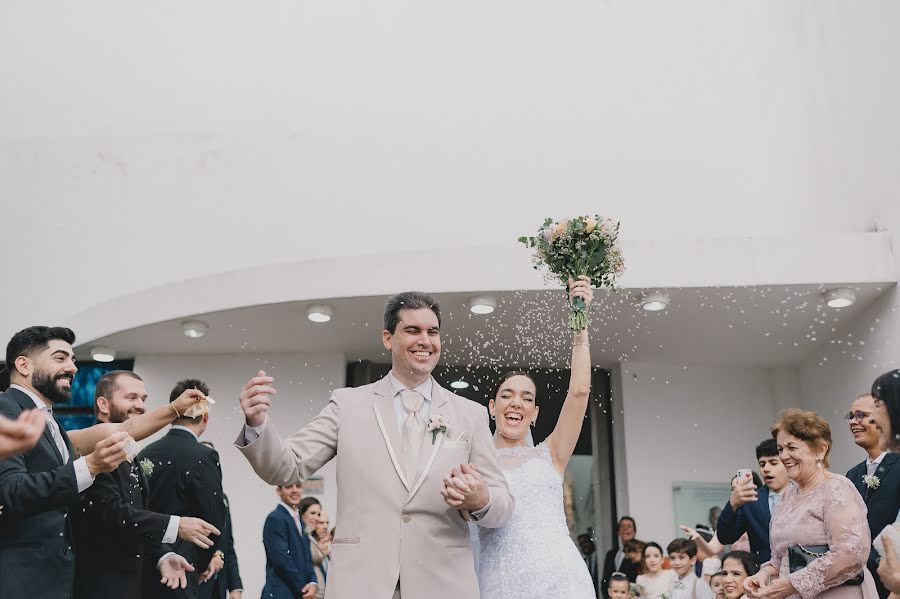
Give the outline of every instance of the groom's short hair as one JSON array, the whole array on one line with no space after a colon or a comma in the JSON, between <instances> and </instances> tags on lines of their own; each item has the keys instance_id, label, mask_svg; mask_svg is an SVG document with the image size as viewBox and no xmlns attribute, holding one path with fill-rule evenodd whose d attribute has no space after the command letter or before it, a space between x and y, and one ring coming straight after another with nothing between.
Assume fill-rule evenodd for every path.
<instances>
[{"instance_id":1,"label":"groom's short hair","mask_svg":"<svg viewBox=\"0 0 900 599\"><path fill-rule=\"evenodd\" d=\"M386 305L384 313L384 329L393 334L400 320L399 313L402 309L409 309L413 310L422 309L431 309L437 317L439 326L441 323L441 317L440 308L438 304L431 295L422 292L414 291L409 291L395 295L389 299Z\"/></svg>"}]
</instances>

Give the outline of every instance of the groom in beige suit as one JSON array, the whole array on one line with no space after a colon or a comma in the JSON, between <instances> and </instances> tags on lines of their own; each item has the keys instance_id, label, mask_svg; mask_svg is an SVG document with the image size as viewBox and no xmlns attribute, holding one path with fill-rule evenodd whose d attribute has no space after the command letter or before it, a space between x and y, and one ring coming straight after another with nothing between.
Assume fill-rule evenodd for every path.
<instances>
[{"instance_id":1,"label":"groom in beige suit","mask_svg":"<svg viewBox=\"0 0 900 599\"><path fill-rule=\"evenodd\" d=\"M441 352L439 307L429 295L410 291L391 298L385 308L383 344L392 354L392 371L375 384L333 391L329 404L311 423L284 441L265 416L274 393L273 379L261 372L247 383L240 396L247 423L235 443L260 477L271 485L286 485L303 481L337 456L339 536L334 539L326 590L326 599L399 599L402 593L406 599L477 599L479 593L469 541L467 519L490 528L502 526L512 513L514 503L496 457L485 407L441 388L431 376ZM456 501L444 500L450 494Z\"/></svg>"}]
</instances>

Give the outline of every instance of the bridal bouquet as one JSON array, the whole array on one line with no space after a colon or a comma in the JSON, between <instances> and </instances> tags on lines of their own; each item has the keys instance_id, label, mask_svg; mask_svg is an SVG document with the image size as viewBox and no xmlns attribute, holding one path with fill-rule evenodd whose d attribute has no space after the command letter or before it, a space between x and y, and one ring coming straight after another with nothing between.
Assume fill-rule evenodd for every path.
<instances>
[{"instance_id":1,"label":"bridal bouquet","mask_svg":"<svg viewBox=\"0 0 900 599\"><path fill-rule=\"evenodd\" d=\"M546 269L545 279L558 279L568 288L568 279L584 275L590 277L594 286L614 289L616 277L624 273L624 261L617 240L620 223L595 215L576 217L557 221L547 218L534 237L520 237L518 241L535 250L533 258L534 269ZM588 323L585 303L577 297L571 305L572 312L569 322L570 329L577 332L585 329Z\"/></svg>"}]
</instances>

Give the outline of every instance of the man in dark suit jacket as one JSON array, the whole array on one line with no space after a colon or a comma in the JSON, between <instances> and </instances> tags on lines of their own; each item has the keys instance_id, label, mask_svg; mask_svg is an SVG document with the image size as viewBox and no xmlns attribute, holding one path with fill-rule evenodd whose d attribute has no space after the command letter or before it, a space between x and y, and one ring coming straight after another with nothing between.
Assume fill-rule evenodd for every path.
<instances>
[{"instance_id":1,"label":"man in dark suit jacket","mask_svg":"<svg viewBox=\"0 0 900 599\"><path fill-rule=\"evenodd\" d=\"M227 495L222 494L225 505L225 524L221 532L219 547L223 554L224 564L222 568L209 582L208 591L205 584L200 585L200 596L212 599L241 599L243 591L243 585L240 576L237 558L235 550L229 501ZM209 441L203 441L203 445L215 450L214 444Z\"/></svg>"},{"instance_id":2,"label":"man in dark suit jacket","mask_svg":"<svg viewBox=\"0 0 900 599\"><path fill-rule=\"evenodd\" d=\"M608 590L609 579L614 572L620 571L626 561L623 548L625 542L634 539L636 532L636 523L634 519L629 516L624 516L619 520L617 528L617 534L619 543L617 547L611 549L606 553L603 570L603 576L601 582L601 589L605 598L609 599Z\"/></svg>"},{"instance_id":3,"label":"man in dark suit jacket","mask_svg":"<svg viewBox=\"0 0 900 599\"><path fill-rule=\"evenodd\" d=\"M857 398L852 404L850 412L845 415L855 443L867 452L867 458L847 472L847 476L855 485L864 499L868 509L867 518L873 540L889 524L894 522L900 509L900 454L883 452L880 446L880 433L871 417L875 409L874 398L867 394ZM877 574L878 562L878 552L872 547L866 564L875 579L879 596L884 599L890 594Z\"/></svg>"},{"instance_id":4,"label":"man in dark suit jacket","mask_svg":"<svg viewBox=\"0 0 900 599\"><path fill-rule=\"evenodd\" d=\"M317 581L311 554L309 541L301 531L302 527L297 510L302 494L302 485L298 484L275 488L281 502L266 518L263 533L263 542L266 554L266 581L262 595L268 599L313 599L317 590Z\"/></svg>"},{"instance_id":5,"label":"man in dark suit jacket","mask_svg":"<svg viewBox=\"0 0 900 599\"><path fill-rule=\"evenodd\" d=\"M757 446L756 451L757 458L764 485L757 488L752 479L737 481L729 501L724 507L719 517L716 532L717 539L724 544L734 544L744 533L748 534L752 552L760 564L771 560L771 552L769 540L769 526L772 514L789 482L786 470L778 456L777 445L773 439L766 439Z\"/></svg>"},{"instance_id":6,"label":"man in dark suit jacket","mask_svg":"<svg viewBox=\"0 0 900 599\"><path fill-rule=\"evenodd\" d=\"M149 492L146 476L138 464L124 460L115 471L98 475L93 485L84 492L83 516L77 520L76 534L78 555L75 574L75 599L105 599L111 597L126 597L137 599L141 598L141 578L145 559L160 571L157 581L163 578L179 584L185 579L185 571L193 569L183 557L173 552L167 544L180 539L192 541L204 548L210 543L208 535L218 532L210 524L196 518L157 513L146 509ZM108 372L100 378L95 389L94 407L98 422L124 423L132 415L144 414L147 391L142 379L132 371Z\"/></svg>"},{"instance_id":7,"label":"man in dark suit jacket","mask_svg":"<svg viewBox=\"0 0 900 599\"><path fill-rule=\"evenodd\" d=\"M99 443L90 455L76 458L73 447L64 429L52 415L52 405L69 400L72 379L77 371L71 346L75 339L74 333L67 328L34 326L19 332L8 343L6 357L11 384L8 390L0 394L0 415L15 420L26 410L41 409L44 413L46 427L36 445L29 451L0 460L0 505L4 505L0 523L0 596L4 599L70 599L72 592L74 573L74 560L72 520L80 515L80 493L91 486L98 473L114 470L125 458L126 433L117 433Z\"/></svg>"},{"instance_id":8,"label":"man in dark suit jacket","mask_svg":"<svg viewBox=\"0 0 900 599\"><path fill-rule=\"evenodd\" d=\"M238 562L235 550L232 524L227 495L225 499L226 507L226 524L222 536L221 547L224 554L224 566L211 583L214 587L210 596L214 599L241 599L243 591L243 585L240 575Z\"/></svg>"},{"instance_id":9,"label":"man in dark suit jacket","mask_svg":"<svg viewBox=\"0 0 900 599\"><path fill-rule=\"evenodd\" d=\"M225 525L225 505L223 499L222 476L217 452L198 441L208 424L209 414L205 413L194 418L184 417L178 418L164 437L146 447L136 459L146 470L150 484L149 509L162 513L179 514L199 518L220 530ZM209 572L211 563L222 563L219 538L213 535L209 548L201 549L189 541L180 539L172 545L173 550L187 559L196 570L187 575L187 588L172 590L160 585L146 566L143 585L144 597L170 598L175 597L197 599L201 577L211 577L215 572ZM170 395L171 401L189 389L197 389L209 396L209 388L200 380L188 379L177 383Z\"/></svg>"}]
</instances>

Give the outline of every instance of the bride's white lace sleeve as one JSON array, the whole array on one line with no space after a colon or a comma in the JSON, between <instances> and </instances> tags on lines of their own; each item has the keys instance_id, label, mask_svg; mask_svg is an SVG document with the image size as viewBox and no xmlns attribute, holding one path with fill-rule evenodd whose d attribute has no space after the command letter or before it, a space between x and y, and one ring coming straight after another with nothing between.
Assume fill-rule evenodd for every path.
<instances>
[{"instance_id":1,"label":"bride's white lace sleeve","mask_svg":"<svg viewBox=\"0 0 900 599\"><path fill-rule=\"evenodd\" d=\"M790 581L803 599L811 599L828 589L842 584L858 575L867 562L871 540L866 516L867 509L862 498L849 480L843 481L835 477L832 484L824 484L820 490L826 495L824 499L824 524L828 540L829 550L821 557L814 560L805 568L789 575Z\"/></svg>"}]
</instances>

